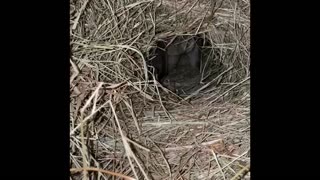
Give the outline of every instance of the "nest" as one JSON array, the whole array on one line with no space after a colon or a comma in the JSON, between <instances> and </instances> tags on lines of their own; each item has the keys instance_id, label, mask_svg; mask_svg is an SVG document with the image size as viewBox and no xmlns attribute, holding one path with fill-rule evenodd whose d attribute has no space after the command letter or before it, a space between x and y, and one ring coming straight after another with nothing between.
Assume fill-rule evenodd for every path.
<instances>
[{"instance_id":1,"label":"nest","mask_svg":"<svg viewBox=\"0 0 320 180\"><path fill-rule=\"evenodd\" d=\"M93 1L83 0L77 1L71 0L70 17L71 36L70 85L70 163L71 179L155 179L236 179L242 177L249 180L250 154L250 69L250 6L249 1L209 0L190 1L186 0L153 0ZM209 44L202 47L204 62L202 68L202 86L187 97L180 97L162 86L149 71L147 62L151 51L160 39L179 35L199 35Z\"/></svg>"}]
</instances>

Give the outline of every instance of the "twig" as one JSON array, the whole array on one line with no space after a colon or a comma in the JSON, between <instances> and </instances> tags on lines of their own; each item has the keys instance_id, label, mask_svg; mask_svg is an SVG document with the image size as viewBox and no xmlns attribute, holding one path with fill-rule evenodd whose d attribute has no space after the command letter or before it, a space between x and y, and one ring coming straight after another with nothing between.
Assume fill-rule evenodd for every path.
<instances>
[{"instance_id":1,"label":"twig","mask_svg":"<svg viewBox=\"0 0 320 180\"><path fill-rule=\"evenodd\" d=\"M74 62L70 59L70 62L73 68L74 72L70 78L70 85L75 78L76 77L77 77L79 73L79 69Z\"/></svg>"},{"instance_id":2,"label":"twig","mask_svg":"<svg viewBox=\"0 0 320 180\"><path fill-rule=\"evenodd\" d=\"M136 178L139 179L134 167L131 161L130 157L132 157L136 162L139 168L146 179L149 180L148 176L141 166L136 157L132 151L128 142L128 138L124 135L120 125L120 123L115 110L113 105L111 101L109 101L110 106L114 115L118 128L119 132L121 136L122 140L125 150L127 156L133 172L134 172Z\"/></svg>"},{"instance_id":3,"label":"twig","mask_svg":"<svg viewBox=\"0 0 320 180\"><path fill-rule=\"evenodd\" d=\"M208 106L215 102L220 98L229 92L243 83L249 79L251 78L249 77L247 77L247 78L238 83L223 93L221 94L213 100L206 105L207 106ZM206 99L209 99L213 97L214 95L211 96Z\"/></svg>"},{"instance_id":4,"label":"twig","mask_svg":"<svg viewBox=\"0 0 320 180\"><path fill-rule=\"evenodd\" d=\"M148 138L150 142L152 142L154 145L159 151L161 155L165 162L169 172L169 176L171 180L172 178L172 171L168 161L165 156L164 154L158 145L149 138Z\"/></svg>"},{"instance_id":5,"label":"twig","mask_svg":"<svg viewBox=\"0 0 320 180\"><path fill-rule=\"evenodd\" d=\"M234 159L230 162L224 166L223 165L222 170L227 167L231 164L235 162L235 161L239 159L243 156L248 153L249 150L248 150L236 158ZM215 171L217 172L212 172L214 173L210 176L212 176L219 172L220 171Z\"/></svg>"},{"instance_id":6,"label":"twig","mask_svg":"<svg viewBox=\"0 0 320 180\"><path fill-rule=\"evenodd\" d=\"M147 148L143 146L128 138L127 139L128 141L140 148L148 152L150 152L150 149Z\"/></svg>"},{"instance_id":7,"label":"twig","mask_svg":"<svg viewBox=\"0 0 320 180\"><path fill-rule=\"evenodd\" d=\"M189 145L187 146L173 147L165 148L165 151L172 151L181 150L194 148L198 146L199 145ZM207 142L201 143L200 146L206 146L214 144L221 141L223 139L218 139L216 140L215 140Z\"/></svg>"},{"instance_id":8,"label":"twig","mask_svg":"<svg viewBox=\"0 0 320 180\"><path fill-rule=\"evenodd\" d=\"M89 167L85 168L71 168L70 171L74 173L76 172L83 171L94 171L103 173L108 174L115 176L117 176L123 178L127 180L136 180L136 179L122 174L110 171L97 168Z\"/></svg>"},{"instance_id":9,"label":"twig","mask_svg":"<svg viewBox=\"0 0 320 180\"><path fill-rule=\"evenodd\" d=\"M237 173L236 174L233 178L229 179L231 180L239 180L247 174L250 170L250 165L248 165L244 167Z\"/></svg>"},{"instance_id":10,"label":"twig","mask_svg":"<svg viewBox=\"0 0 320 180\"><path fill-rule=\"evenodd\" d=\"M86 7L87 3L89 2L89 0L85 0L84 4L82 5L76 18L72 27L72 30L76 29L77 26L81 15L82 15L83 12Z\"/></svg>"},{"instance_id":11,"label":"twig","mask_svg":"<svg viewBox=\"0 0 320 180\"><path fill-rule=\"evenodd\" d=\"M208 87L209 86L215 81L223 75L232 69L234 67L231 67L229 68L220 74L215 78L209 82L205 85L200 88L190 95L188 97L184 98L184 100L188 100L189 99L200 92L202 90Z\"/></svg>"},{"instance_id":12,"label":"twig","mask_svg":"<svg viewBox=\"0 0 320 180\"><path fill-rule=\"evenodd\" d=\"M165 122L148 122L142 123L142 126L147 126L149 125L154 126L158 126L171 125L169 126L174 125L207 125L210 123L206 122L188 122L187 120L185 121L179 121L169 122L171 121Z\"/></svg>"},{"instance_id":13,"label":"twig","mask_svg":"<svg viewBox=\"0 0 320 180\"><path fill-rule=\"evenodd\" d=\"M130 112L131 115L135 125L140 136L141 132L141 130L139 126L138 121L135 114L133 109L132 107L132 103L130 100L130 104L125 100L123 100L123 101L127 107Z\"/></svg>"},{"instance_id":14,"label":"twig","mask_svg":"<svg viewBox=\"0 0 320 180\"><path fill-rule=\"evenodd\" d=\"M212 152L212 153L219 168L219 172L220 171L222 175L224 180L226 180L225 175L221 167L216 155L213 149Z\"/></svg>"}]
</instances>

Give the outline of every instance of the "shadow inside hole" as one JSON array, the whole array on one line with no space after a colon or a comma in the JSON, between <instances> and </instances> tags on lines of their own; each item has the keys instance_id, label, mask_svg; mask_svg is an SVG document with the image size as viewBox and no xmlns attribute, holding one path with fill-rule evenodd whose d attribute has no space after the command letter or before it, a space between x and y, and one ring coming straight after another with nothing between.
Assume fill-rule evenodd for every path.
<instances>
[{"instance_id":1,"label":"shadow inside hole","mask_svg":"<svg viewBox=\"0 0 320 180\"><path fill-rule=\"evenodd\" d=\"M209 41L204 39L197 35L198 36L182 36L170 37L156 41L154 46L157 46L149 51L150 57L147 63L149 67L149 71L153 74L157 81L161 83L166 88L179 95L188 95L199 89L205 84L210 82L213 85L218 85L218 83L212 82L224 69L221 60L219 50L212 47Z\"/></svg>"}]
</instances>

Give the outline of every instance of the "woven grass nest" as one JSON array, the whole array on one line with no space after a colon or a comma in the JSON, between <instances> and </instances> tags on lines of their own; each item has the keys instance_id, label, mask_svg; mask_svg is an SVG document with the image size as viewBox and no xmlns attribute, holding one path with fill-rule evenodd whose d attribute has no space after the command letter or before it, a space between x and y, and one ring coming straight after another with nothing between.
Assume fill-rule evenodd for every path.
<instances>
[{"instance_id":1,"label":"woven grass nest","mask_svg":"<svg viewBox=\"0 0 320 180\"><path fill-rule=\"evenodd\" d=\"M70 42L71 50L70 67L71 71L70 78L70 179L145 179L149 180L216 179L250 179L250 68L250 2L246 0L237 1L223 0L200 0L196 1L184 0L146 0L142 1L134 0L113 1L107 0L82 0L78 1L70 0ZM201 47L203 62L201 87L189 95L181 97L162 86L148 70L148 59L158 40L182 35L199 36L208 43Z\"/></svg>"}]
</instances>

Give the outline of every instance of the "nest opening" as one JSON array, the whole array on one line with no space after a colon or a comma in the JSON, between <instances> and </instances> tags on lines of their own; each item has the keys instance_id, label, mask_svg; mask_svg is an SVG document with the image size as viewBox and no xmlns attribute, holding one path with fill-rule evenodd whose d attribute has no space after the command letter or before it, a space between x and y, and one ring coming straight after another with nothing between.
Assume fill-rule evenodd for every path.
<instances>
[{"instance_id":1,"label":"nest opening","mask_svg":"<svg viewBox=\"0 0 320 180\"><path fill-rule=\"evenodd\" d=\"M149 67L150 78L154 78L164 87L179 95L189 95L200 89L205 85L215 79L225 68L221 61L219 50L212 45L212 43L199 35L192 35L184 36L179 36L167 37L155 41L155 46L150 51L147 63ZM219 83L213 83L210 87L219 85Z\"/></svg>"}]
</instances>

